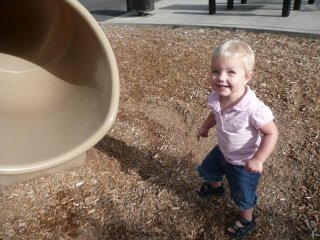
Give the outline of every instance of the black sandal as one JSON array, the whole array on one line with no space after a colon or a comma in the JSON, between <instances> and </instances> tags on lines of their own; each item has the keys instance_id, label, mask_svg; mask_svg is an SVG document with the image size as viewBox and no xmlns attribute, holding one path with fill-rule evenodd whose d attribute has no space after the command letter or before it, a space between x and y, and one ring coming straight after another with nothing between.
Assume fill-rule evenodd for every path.
<instances>
[{"instance_id":1,"label":"black sandal","mask_svg":"<svg viewBox=\"0 0 320 240\"><path fill-rule=\"evenodd\" d=\"M225 193L225 189L223 185L223 183L221 186L214 188L210 183L204 182L201 186L197 193L200 198L207 198L213 196L223 196Z\"/></svg>"},{"instance_id":2,"label":"black sandal","mask_svg":"<svg viewBox=\"0 0 320 240\"><path fill-rule=\"evenodd\" d=\"M250 234L255 230L257 229L257 226L255 217L253 215L253 219L250 222L243 218L244 217L239 216L236 220L228 225L226 229L226 234L230 237L237 240L242 238ZM242 226L239 226L235 223L237 223L238 220L240 222ZM230 231L229 228L233 228L234 230L234 232Z\"/></svg>"}]
</instances>

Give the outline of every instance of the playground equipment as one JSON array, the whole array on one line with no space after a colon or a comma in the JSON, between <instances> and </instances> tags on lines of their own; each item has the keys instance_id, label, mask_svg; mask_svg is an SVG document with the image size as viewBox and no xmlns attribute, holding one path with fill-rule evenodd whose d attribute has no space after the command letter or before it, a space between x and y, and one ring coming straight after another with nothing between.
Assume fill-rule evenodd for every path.
<instances>
[{"instance_id":1,"label":"playground equipment","mask_svg":"<svg viewBox=\"0 0 320 240\"><path fill-rule=\"evenodd\" d=\"M0 1L0 185L5 185L53 173L82 165L85 160L85 153L105 136L114 122L118 108L119 96L119 81L117 65L112 49L106 37L98 24L84 7L76 0L52 0L48 1L30 0L12 0L8 1Z\"/></svg>"}]
</instances>

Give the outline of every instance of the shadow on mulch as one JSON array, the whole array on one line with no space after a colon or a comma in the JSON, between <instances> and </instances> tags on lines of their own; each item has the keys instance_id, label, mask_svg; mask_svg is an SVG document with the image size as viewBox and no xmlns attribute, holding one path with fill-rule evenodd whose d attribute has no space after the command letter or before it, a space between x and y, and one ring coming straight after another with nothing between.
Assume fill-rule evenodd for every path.
<instances>
[{"instance_id":1,"label":"shadow on mulch","mask_svg":"<svg viewBox=\"0 0 320 240\"><path fill-rule=\"evenodd\" d=\"M190 202L196 202L195 190L197 185L200 181L196 174L196 165L191 161L193 156L191 152L180 158L168 155L162 152L150 150L145 148L141 149L129 145L122 141L109 136L105 136L96 147L100 151L118 160L121 165L121 170L127 173L131 170L137 171L143 180L144 180L173 192L181 199ZM189 179L191 175L193 179Z\"/></svg>"},{"instance_id":2,"label":"shadow on mulch","mask_svg":"<svg viewBox=\"0 0 320 240\"><path fill-rule=\"evenodd\" d=\"M192 214L192 218L197 218L201 221L202 229L198 231L196 239L207 239L209 238L216 239L215 236L211 236L212 232L212 227L216 226L222 229L228 223L234 218L237 210L232 204L229 195L225 198L205 200L200 199L195 195L195 190L200 182L200 178L196 174L196 166L192 161L193 155L190 153L185 155L180 158L166 154L162 152L152 150L145 148L139 148L131 146L124 142L109 136L105 136L96 146L98 150L117 160L120 163L122 171L128 173L133 170L139 174L143 180L172 192L182 200L187 202L193 206ZM293 219L268 209L261 209L258 207L256 211L260 228L257 232L247 239L260 239L261 235L265 239L270 239L265 237L270 235L270 230L277 231L283 226L292 226L292 231L297 233L296 237L307 234L295 227L301 225L300 219ZM292 236L292 232L287 234L283 232L283 236ZM150 233L153 237L157 237L154 233ZM125 223L121 224L125 229ZM104 231L110 233L106 228Z\"/></svg>"}]
</instances>

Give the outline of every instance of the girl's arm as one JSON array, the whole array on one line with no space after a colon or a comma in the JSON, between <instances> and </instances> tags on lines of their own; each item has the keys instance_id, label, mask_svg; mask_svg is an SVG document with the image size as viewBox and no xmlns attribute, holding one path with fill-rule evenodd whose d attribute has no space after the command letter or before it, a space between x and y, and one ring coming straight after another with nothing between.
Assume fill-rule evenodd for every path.
<instances>
[{"instance_id":1,"label":"girl's arm","mask_svg":"<svg viewBox=\"0 0 320 240\"><path fill-rule=\"evenodd\" d=\"M262 173L263 165L263 164L267 159L274 149L278 138L278 130L273 120L259 129L262 134L263 134L260 145L259 146L255 154L252 159L251 159L246 163L245 167L247 171L255 173Z\"/></svg>"},{"instance_id":2,"label":"girl's arm","mask_svg":"<svg viewBox=\"0 0 320 240\"><path fill-rule=\"evenodd\" d=\"M202 125L198 131L197 135L197 139L199 142L200 137L208 137L208 133L210 129L211 128L216 125L216 122L215 117L213 112L211 111L208 116L207 118Z\"/></svg>"}]
</instances>

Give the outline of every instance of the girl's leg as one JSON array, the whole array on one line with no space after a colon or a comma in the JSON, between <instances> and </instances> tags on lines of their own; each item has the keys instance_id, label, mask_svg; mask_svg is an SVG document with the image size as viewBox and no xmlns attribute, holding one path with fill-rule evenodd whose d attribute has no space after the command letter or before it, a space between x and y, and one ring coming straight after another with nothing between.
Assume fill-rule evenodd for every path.
<instances>
[{"instance_id":1,"label":"girl's leg","mask_svg":"<svg viewBox=\"0 0 320 240\"><path fill-rule=\"evenodd\" d=\"M221 163L224 158L218 146L215 146L211 151L206 157L198 168L198 172L205 182L213 184L213 188L214 186L218 186L220 185L224 175L224 171L221 165Z\"/></svg>"},{"instance_id":2,"label":"girl's leg","mask_svg":"<svg viewBox=\"0 0 320 240\"><path fill-rule=\"evenodd\" d=\"M253 214L254 208L256 204L258 199L256 193L257 188L259 181L261 175L256 173L250 173L245 170L243 166L235 166L225 161L223 165L230 188L231 196L237 206L241 209L240 216L235 220L227 227L226 232L230 237L241 237L245 236L249 234L256 229L256 225L255 218Z\"/></svg>"},{"instance_id":3,"label":"girl's leg","mask_svg":"<svg viewBox=\"0 0 320 240\"><path fill-rule=\"evenodd\" d=\"M248 221L250 222L253 218L253 216L254 208L249 208L251 209L242 210L240 213L241 217L242 217Z\"/></svg>"},{"instance_id":4,"label":"girl's leg","mask_svg":"<svg viewBox=\"0 0 320 240\"><path fill-rule=\"evenodd\" d=\"M236 166L229 163L225 161L222 164L229 184L231 196L236 205L241 209L241 214L245 219L248 218L250 219L252 215L253 209L257 205L258 198L256 193L258 184L261 176L261 174L255 173L250 173L245 170L243 166Z\"/></svg>"},{"instance_id":5,"label":"girl's leg","mask_svg":"<svg viewBox=\"0 0 320 240\"><path fill-rule=\"evenodd\" d=\"M222 181L213 181L209 183L211 184L210 185L214 188L216 188L222 186Z\"/></svg>"},{"instance_id":6,"label":"girl's leg","mask_svg":"<svg viewBox=\"0 0 320 240\"><path fill-rule=\"evenodd\" d=\"M224 194L225 193L225 189L223 186L222 182L224 174L223 169L220 164L221 162L224 158L218 146L217 146L213 148L213 149L206 157L198 168L198 172L201 177L203 178L204 182L200 188L197 192L198 196L202 198L204 198L209 197L214 195L216 196L220 196Z\"/></svg>"}]
</instances>

